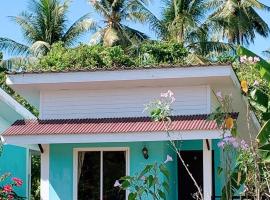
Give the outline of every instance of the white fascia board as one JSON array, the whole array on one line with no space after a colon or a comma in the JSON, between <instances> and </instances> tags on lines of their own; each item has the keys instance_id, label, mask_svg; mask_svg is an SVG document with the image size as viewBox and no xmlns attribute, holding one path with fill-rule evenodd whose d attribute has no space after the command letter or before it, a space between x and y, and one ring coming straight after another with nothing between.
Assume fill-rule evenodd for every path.
<instances>
[{"instance_id":1,"label":"white fascia board","mask_svg":"<svg viewBox=\"0 0 270 200\"><path fill-rule=\"evenodd\" d=\"M170 132L170 135L164 132L155 132L133 133L115 133L93 134L79 134L57 135L33 135L29 136L25 135L21 136L3 136L7 144L19 145L26 144L47 144L70 143L95 143L118 142L129 142L152 141L157 141L180 140L187 140L210 139L217 139L222 138L223 133L222 130L196 130L192 131ZM226 135L230 135L229 131Z\"/></svg>"},{"instance_id":2,"label":"white fascia board","mask_svg":"<svg viewBox=\"0 0 270 200\"><path fill-rule=\"evenodd\" d=\"M72 83L99 82L112 81L150 80L163 79L174 79L185 78L218 77L231 76L231 66L229 65L227 66L220 66L198 67L192 67L157 69L126 70L110 71L82 72L76 72L54 73L44 73L22 74L8 75L6 82L9 85L21 85L44 84L49 84Z\"/></svg>"},{"instance_id":3,"label":"white fascia board","mask_svg":"<svg viewBox=\"0 0 270 200\"><path fill-rule=\"evenodd\" d=\"M36 117L29 111L15 100L8 94L2 89L0 87L0 101L2 101L9 106L25 119L36 119Z\"/></svg>"}]
</instances>

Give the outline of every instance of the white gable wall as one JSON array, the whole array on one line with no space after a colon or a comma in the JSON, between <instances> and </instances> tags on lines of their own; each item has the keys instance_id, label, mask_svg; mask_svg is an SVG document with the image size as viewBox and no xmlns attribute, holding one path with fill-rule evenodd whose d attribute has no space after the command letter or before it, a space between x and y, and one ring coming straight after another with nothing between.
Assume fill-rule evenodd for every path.
<instances>
[{"instance_id":1,"label":"white gable wall","mask_svg":"<svg viewBox=\"0 0 270 200\"><path fill-rule=\"evenodd\" d=\"M191 86L187 87L141 87L120 89L89 90L42 90L40 96L40 119L61 119L84 118L116 117L132 117L147 116L147 113L143 113L144 105L148 104L151 99L158 98L161 92L165 92L169 89L175 93L176 102L173 105L174 115L183 115L202 114L209 113L210 107L209 86Z\"/></svg>"}]
</instances>

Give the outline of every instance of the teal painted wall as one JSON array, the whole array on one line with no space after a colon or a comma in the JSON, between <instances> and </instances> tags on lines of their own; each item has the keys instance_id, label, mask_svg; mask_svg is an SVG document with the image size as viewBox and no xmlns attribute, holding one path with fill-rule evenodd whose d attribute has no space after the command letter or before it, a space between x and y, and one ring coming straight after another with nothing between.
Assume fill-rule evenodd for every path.
<instances>
[{"instance_id":1,"label":"teal painted wall","mask_svg":"<svg viewBox=\"0 0 270 200\"><path fill-rule=\"evenodd\" d=\"M11 173L12 177L17 177L23 180L23 186L15 190L20 195L24 197L28 196L28 177L27 169L28 165L27 161L28 157L28 150L25 148L15 146L11 145L4 145L3 148L3 152L1 153L0 160L0 175L1 175L5 173ZM0 133L1 133L8 127L13 123L9 122L0 116ZM10 115L14 114L8 110L4 114L8 113ZM13 116L8 116L11 117Z\"/></svg>"},{"instance_id":2,"label":"teal painted wall","mask_svg":"<svg viewBox=\"0 0 270 200\"><path fill-rule=\"evenodd\" d=\"M177 156L170 146L169 142L133 142L129 143L110 143L88 144L54 144L50 145L50 199L57 200L63 199L67 200L71 200L73 196L73 148L96 147L130 147L130 174L132 175L141 171L143 167L147 164L156 162L161 163L166 159L167 153L173 157L174 161L167 164L167 166L170 172L170 187L169 200L176 200L178 195L177 190L178 186L177 182L178 178L177 169ZM180 150L202 150L202 141L196 140L192 141L177 142L177 145ZM216 141L213 141L212 146L215 152L215 173L217 170L218 165L219 167L220 157L219 151L217 148ZM144 159L141 151L144 146L148 147L149 153L149 159L147 160ZM215 188L217 192L221 187L219 177L215 176Z\"/></svg>"},{"instance_id":3,"label":"teal painted wall","mask_svg":"<svg viewBox=\"0 0 270 200\"><path fill-rule=\"evenodd\" d=\"M5 173L11 173L11 177L17 177L23 180L24 182L22 187L14 189L17 193L25 198L27 195L27 173L27 165L26 161L28 157L26 149L21 147L18 147L10 145L4 145L2 154L0 157L0 173L1 175ZM10 181L10 177L8 181Z\"/></svg>"}]
</instances>

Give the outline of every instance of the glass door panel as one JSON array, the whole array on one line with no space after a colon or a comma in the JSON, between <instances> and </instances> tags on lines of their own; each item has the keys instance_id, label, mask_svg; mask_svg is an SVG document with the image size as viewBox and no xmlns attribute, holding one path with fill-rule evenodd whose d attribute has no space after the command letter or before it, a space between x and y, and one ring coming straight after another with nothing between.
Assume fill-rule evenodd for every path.
<instances>
[{"instance_id":1,"label":"glass door panel","mask_svg":"<svg viewBox=\"0 0 270 200\"><path fill-rule=\"evenodd\" d=\"M78 157L78 200L96 200L100 199L100 182L101 152L79 152Z\"/></svg>"},{"instance_id":2,"label":"glass door panel","mask_svg":"<svg viewBox=\"0 0 270 200\"><path fill-rule=\"evenodd\" d=\"M126 175L126 159L125 152L121 151L118 151L114 152L103 152L103 200L125 200L125 192L121 190L119 192L119 188L115 188L114 185L115 181L122 177Z\"/></svg>"}]
</instances>

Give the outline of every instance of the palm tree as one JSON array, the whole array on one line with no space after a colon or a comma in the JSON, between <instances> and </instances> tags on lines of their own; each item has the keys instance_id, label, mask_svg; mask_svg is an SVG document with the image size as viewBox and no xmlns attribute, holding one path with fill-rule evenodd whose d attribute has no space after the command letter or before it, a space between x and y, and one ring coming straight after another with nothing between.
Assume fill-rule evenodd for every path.
<instances>
[{"instance_id":1,"label":"palm tree","mask_svg":"<svg viewBox=\"0 0 270 200\"><path fill-rule=\"evenodd\" d=\"M0 38L0 50L4 51L11 54L22 55L26 55L37 56L46 54L49 50L52 44L61 41L66 46L72 46L79 39L81 35L94 28L95 24L90 18L89 14L84 15L76 21L69 27L67 27L67 16L66 16L69 6L69 0L67 0L62 3L58 0L30 0L29 5L29 12L22 12L20 15L10 18L14 21L19 25L22 31L27 44L22 44L8 38Z\"/></svg>"},{"instance_id":2,"label":"palm tree","mask_svg":"<svg viewBox=\"0 0 270 200\"><path fill-rule=\"evenodd\" d=\"M229 44L221 42L218 40L210 37L211 33L206 14L213 8L209 2L205 0L165 0L166 7L164 7L162 20L160 21L159 32L162 38L166 40L175 41L183 44L190 52L188 60L195 63L204 63L210 61L204 57L209 55L232 50L233 46Z\"/></svg>"},{"instance_id":3,"label":"palm tree","mask_svg":"<svg viewBox=\"0 0 270 200\"><path fill-rule=\"evenodd\" d=\"M207 36L206 27L203 27L202 23L206 16L205 14L208 8L206 2L203 0L166 0L165 2L166 6L163 11L163 18L160 22L164 25L161 31L160 31L163 38L168 39L175 40L182 43L192 40L205 37Z\"/></svg>"},{"instance_id":4,"label":"palm tree","mask_svg":"<svg viewBox=\"0 0 270 200\"><path fill-rule=\"evenodd\" d=\"M257 0L213 0L209 3L213 6L217 8L214 13L210 15L209 19L213 24L212 28L216 28L216 32L221 30L223 38L226 38L230 43L239 44L249 44L250 42L254 42L255 35L256 33L264 37L268 37L270 29L268 25L257 12L257 10L263 10L270 11L270 7L267 6L261 3Z\"/></svg>"},{"instance_id":5,"label":"palm tree","mask_svg":"<svg viewBox=\"0 0 270 200\"><path fill-rule=\"evenodd\" d=\"M147 8L148 2L145 0L90 0L90 2L96 11L102 16L103 20L104 26L100 28L92 38L92 42L97 42L97 38L106 46L120 45L125 46L132 44L135 44L146 39L149 39L147 35L125 24L127 21L143 23L148 22L154 30L156 24L158 20Z\"/></svg>"}]
</instances>

